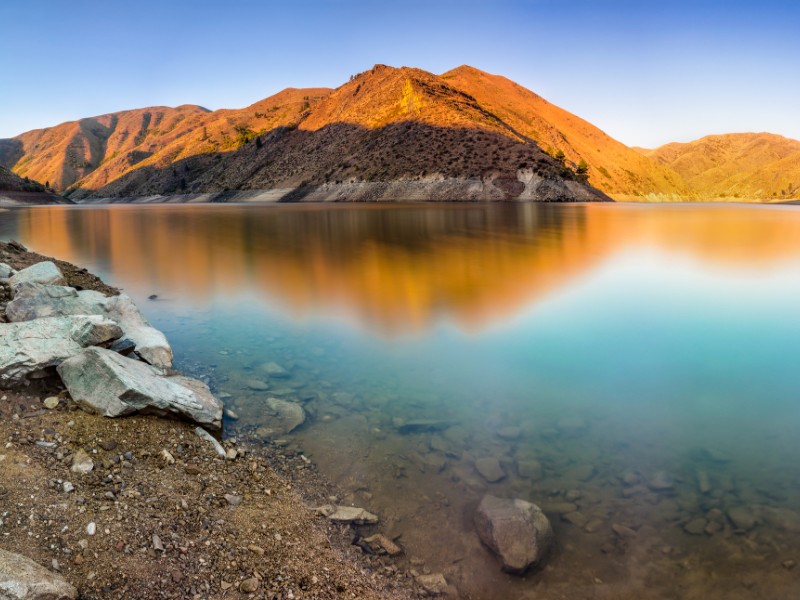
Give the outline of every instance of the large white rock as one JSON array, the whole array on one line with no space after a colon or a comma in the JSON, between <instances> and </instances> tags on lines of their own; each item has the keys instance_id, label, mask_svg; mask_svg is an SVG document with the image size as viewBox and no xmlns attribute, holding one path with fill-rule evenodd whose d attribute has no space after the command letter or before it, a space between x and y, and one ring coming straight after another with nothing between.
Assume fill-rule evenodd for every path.
<instances>
[{"instance_id":1,"label":"large white rock","mask_svg":"<svg viewBox=\"0 0 800 600\"><path fill-rule=\"evenodd\" d=\"M0 263L0 279L5 279L9 278L17 272L13 268L8 265L4 263Z\"/></svg>"},{"instance_id":2,"label":"large white rock","mask_svg":"<svg viewBox=\"0 0 800 600\"><path fill-rule=\"evenodd\" d=\"M166 377L155 367L120 355L110 350L92 347L85 350L60 364L57 370L74 401L105 416L112 417L122 416L139 412L163 415L172 414L181 416L209 428L221 429L223 406L203 382L181 376Z\"/></svg>"},{"instance_id":3,"label":"large white rock","mask_svg":"<svg viewBox=\"0 0 800 600\"><path fill-rule=\"evenodd\" d=\"M58 267L52 261L44 261L20 270L10 277L9 282L12 288L16 288L24 284L63 285L65 282L64 276Z\"/></svg>"},{"instance_id":4,"label":"large white rock","mask_svg":"<svg viewBox=\"0 0 800 600\"><path fill-rule=\"evenodd\" d=\"M140 312L129 296L124 294L108 297L99 292L91 290L78 291L71 287L48 285L21 285L16 288L14 299L6 306L6 314L9 321L16 322L51 316L87 314L102 315L118 323L123 331L123 337L131 340L135 345L135 350L144 360L163 369L171 367L173 357L171 348L164 334L150 325Z\"/></svg>"},{"instance_id":5,"label":"large white rock","mask_svg":"<svg viewBox=\"0 0 800 600\"><path fill-rule=\"evenodd\" d=\"M540 565L548 552L554 537L550 523L540 508L534 504L520 499L503 499L487 494L482 500L475 515L474 522L479 537L486 546L500 557L504 571L514 574L522 574L531 567Z\"/></svg>"},{"instance_id":6,"label":"large white rock","mask_svg":"<svg viewBox=\"0 0 800 600\"><path fill-rule=\"evenodd\" d=\"M17 323L0 323L0 389L24 383L29 375L60 364L64 360L79 353L86 347L117 339L122 335L122 331L116 323L98 315L84 315L80 316L52 317Z\"/></svg>"},{"instance_id":7,"label":"large white rock","mask_svg":"<svg viewBox=\"0 0 800 600\"><path fill-rule=\"evenodd\" d=\"M78 594L77 590L60 576L48 570L31 560L18 554L0 550L0 600L74 600Z\"/></svg>"}]
</instances>

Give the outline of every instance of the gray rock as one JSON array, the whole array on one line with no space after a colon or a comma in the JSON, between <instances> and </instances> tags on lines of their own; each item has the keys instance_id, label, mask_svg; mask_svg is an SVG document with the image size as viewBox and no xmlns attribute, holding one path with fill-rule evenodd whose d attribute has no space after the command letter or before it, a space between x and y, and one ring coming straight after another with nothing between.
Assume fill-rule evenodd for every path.
<instances>
[{"instance_id":1,"label":"gray rock","mask_svg":"<svg viewBox=\"0 0 800 600\"><path fill-rule=\"evenodd\" d=\"M671 476L662 470L654 474L648 482L648 487L654 491L664 491L671 490L674 486L674 482Z\"/></svg>"},{"instance_id":2,"label":"gray rock","mask_svg":"<svg viewBox=\"0 0 800 600\"><path fill-rule=\"evenodd\" d=\"M18 554L0 550L0 599L5 600L74 600L78 594L77 590L60 576L52 572L29 559Z\"/></svg>"},{"instance_id":3,"label":"gray rock","mask_svg":"<svg viewBox=\"0 0 800 600\"><path fill-rule=\"evenodd\" d=\"M534 480L542 479L543 474L543 469L541 464L538 460L532 459L519 459L516 463L518 475L523 478Z\"/></svg>"},{"instance_id":4,"label":"gray rock","mask_svg":"<svg viewBox=\"0 0 800 600\"><path fill-rule=\"evenodd\" d=\"M418 585L430 596L437 596L444 595L447 590L448 584L442 573L431 573L429 574L420 574L415 579Z\"/></svg>"},{"instance_id":5,"label":"gray rock","mask_svg":"<svg viewBox=\"0 0 800 600\"><path fill-rule=\"evenodd\" d=\"M504 440L511 441L518 439L521 435L522 431L520 427L512 426L506 426L508 427L503 427L497 430L497 436Z\"/></svg>"},{"instance_id":6,"label":"gray rock","mask_svg":"<svg viewBox=\"0 0 800 600\"><path fill-rule=\"evenodd\" d=\"M8 265L4 263L0 263L0 279L7 279L13 276L17 272L13 268Z\"/></svg>"},{"instance_id":7,"label":"gray rock","mask_svg":"<svg viewBox=\"0 0 800 600\"><path fill-rule=\"evenodd\" d=\"M501 558L504 571L514 574L522 574L533 566L541 565L553 542L553 531L547 518L539 507L529 502L518 499L503 499L486 494L479 505L474 519L477 532L482 542Z\"/></svg>"},{"instance_id":8,"label":"gray rock","mask_svg":"<svg viewBox=\"0 0 800 600\"><path fill-rule=\"evenodd\" d=\"M257 379L249 379L246 383L247 387L251 390L258 391L265 391L269 389L269 384L261 380Z\"/></svg>"},{"instance_id":9,"label":"gray rock","mask_svg":"<svg viewBox=\"0 0 800 600\"><path fill-rule=\"evenodd\" d=\"M755 527L757 520L753 512L745 507L739 506L728 509L727 515L733 525L739 530L748 531Z\"/></svg>"},{"instance_id":10,"label":"gray rock","mask_svg":"<svg viewBox=\"0 0 800 600\"><path fill-rule=\"evenodd\" d=\"M793 533L800 533L800 513L794 510L786 508L770 507L764 507L762 510L762 518L770 525L781 530Z\"/></svg>"},{"instance_id":11,"label":"gray rock","mask_svg":"<svg viewBox=\"0 0 800 600\"><path fill-rule=\"evenodd\" d=\"M290 378L290 373L286 369L274 362L269 362L262 365L262 369L270 378L281 379Z\"/></svg>"},{"instance_id":12,"label":"gray rock","mask_svg":"<svg viewBox=\"0 0 800 600\"><path fill-rule=\"evenodd\" d=\"M223 458L227 458L227 454L223 446L210 434L204 429L198 426L195 430L195 434L205 440L211 443L215 450L218 455Z\"/></svg>"},{"instance_id":13,"label":"gray rock","mask_svg":"<svg viewBox=\"0 0 800 600\"><path fill-rule=\"evenodd\" d=\"M135 350L143 359L151 364L165 369L172 366L172 350L163 333L152 327L142 315L131 299L123 293L118 296L108 297L99 292L90 290L78 291L69 287L50 285L22 285L16 291L14 299L7 306L6 313L9 320L13 322L28 321L42 317L76 315L101 315L117 323L122 329L124 338L133 342Z\"/></svg>"},{"instance_id":14,"label":"gray rock","mask_svg":"<svg viewBox=\"0 0 800 600\"><path fill-rule=\"evenodd\" d=\"M9 282L10 286L15 290L24 284L61 285L66 283L63 275L59 268L51 261L45 261L33 265L24 269L20 270L10 277Z\"/></svg>"},{"instance_id":15,"label":"gray rock","mask_svg":"<svg viewBox=\"0 0 800 600\"><path fill-rule=\"evenodd\" d=\"M704 533L708 523L704 518L700 517L691 520L684 525L684 531L692 535L701 535Z\"/></svg>"},{"instance_id":16,"label":"gray rock","mask_svg":"<svg viewBox=\"0 0 800 600\"><path fill-rule=\"evenodd\" d=\"M94 464L91 458L83 449L80 449L74 454L71 469L72 473L77 473L83 475L90 473L94 469Z\"/></svg>"},{"instance_id":17,"label":"gray rock","mask_svg":"<svg viewBox=\"0 0 800 600\"><path fill-rule=\"evenodd\" d=\"M182 376L164 377L156 367L121 356L112 351L98 348L89 348L62 363L57 369L72 398L80 404L96 411L105 416L114 417L136 413L173 414L181 416L209 428L221 429L223 405L213 395L205 384L197 380Z\"/></svg>"},{"instance_id":18,"label":"gray rock","mask_svg":"<svg viewBox=\"0 0 800 600\"><path fill-rule=\"evenodd\" d=\"M396 556L402 554L402 549L392 540L382 534L377 534L364 538L364 541L370 545L375 551L381 552L381 551L391 556Z\"/></svg>"},{"instance_id":19,"label":"gray rock","mask_svg":"<svg viewBox=\"0 0 800 600\"><path fill-rule=\"evenodd\" d=\"M263 415L267 422L268 428L275 433L282 434L288 434L304 423L306 417L304 409L300 404L272 397L265 400L265 402L268 412Z\"/></svg>"},{"instance_id":20,"label":"gray rock","mask_svg":"<svg viewBox=\"0 0 800 600\"><path fill-rule=\"evenodd\" d=\"M79 353L88 345L110 341L119 337L122 333L121 329L113 322L100 316L94 315L45 318L19 323L0 323L0 388L7 387L24 383L29 377L51 367L55 367L67 359Z\"/></svg>"},{"instance_id":21,"label":"gray rock","mask_svg":"<svg viewBox=\"0 0 800 600\"><path fill-rule=\"evenodd\" d=\"M506 473L497 458L493 457L486 457L475 460L475 466L477 471L487 482L491 483L499 481L506 477Z\"/></svg>"},{"instance_id":22,"label":"gray rock","mask_svg":"<svg viewBox=\"0 0 800 600\"><path fill-rule=\"evenodd\" d=\"M376 524L380 520L377 516L362 508L356 507L337 505L325 505L316 510L332 521L338 522L358 524Z\"/></svg>"}]
</instances>

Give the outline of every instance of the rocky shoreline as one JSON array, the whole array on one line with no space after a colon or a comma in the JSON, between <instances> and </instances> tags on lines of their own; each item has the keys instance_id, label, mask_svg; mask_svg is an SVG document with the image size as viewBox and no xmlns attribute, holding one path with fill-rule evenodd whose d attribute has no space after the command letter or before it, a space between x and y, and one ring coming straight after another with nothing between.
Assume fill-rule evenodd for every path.
<instances>
[{"instance_id":1,"label":"rocky shoreline","mask_svg":"<svg viewBox=\"0 0 800 600\"><path fill-rule=\"evenodd\" d=\"M396 542L380 534L379 517L360 507L340 506L338 492L322 480L301 449L283 441L251 445L233 438L220 442L196 424L217 432L222 426L222 404L203 382L176 374L171 368L172 355L167 339L145 321L129 298L73 264L45 259L12 242L0 247L0 463L0 591L12 598L406 598L453 593L440 578L410 566Z\"/></svg>"}]
</instances>

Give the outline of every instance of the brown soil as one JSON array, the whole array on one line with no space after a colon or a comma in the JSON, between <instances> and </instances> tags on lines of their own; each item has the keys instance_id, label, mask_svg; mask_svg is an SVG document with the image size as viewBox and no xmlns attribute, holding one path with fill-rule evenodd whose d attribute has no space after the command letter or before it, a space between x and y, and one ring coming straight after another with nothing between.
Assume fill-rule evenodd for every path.
<instances>
[{"instance_id":1,"label":"brown soil","mask_svg":"<svg viewBox=\"0 0 800 600\"><path fill-rule=\"evenodd\" d=\"M245 447L232 438L223 443L240 454L233 460L220 459L209 442L197 437L191 424L149 416L109 420L77 409L57 378L36 381L26 390L0 390L0 547L26 556L60 573L79 590L82 599L231 598L418 598L405 557L390 558L351 544L355 536L379 532L382 526L360 527L332 524L313 509L337 499L337 493L322 480L299 448L282 444ZM56 261L74 286L116 293L99 279L70 264ZM44 259L13 244L1 244L0 260L18 268ZM77 451L87 451L95 466L85 475L70 470ZM46 411L42 401L52 396L60 398L58 407ZM87 532L93 522L95 534Z\"/></svg>"}]
</instances>

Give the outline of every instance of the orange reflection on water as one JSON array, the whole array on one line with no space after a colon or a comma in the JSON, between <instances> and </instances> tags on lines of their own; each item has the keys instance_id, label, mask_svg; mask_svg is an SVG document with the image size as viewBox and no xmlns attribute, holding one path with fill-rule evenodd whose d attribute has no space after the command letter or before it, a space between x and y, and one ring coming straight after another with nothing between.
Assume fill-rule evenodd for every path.
<instances>
[{"instance_id":1,"label":"orange reflection on water","mask_svg":"<svg viewBox=\"0 0 800 600\"><path fill-rule=\"evenodd\" d=\"M101 266L115 282L140 294L154 293L198 304L253 293L299 318L312 314L346 315L373 329L388 333L425 330L442 317L474 331L509 317L586 273L616 253L633 248L651 248L737 268L770 268L800 255L800 214L791 208L720 206L554 206L516 204L510 205L404 206L173 206L68 208L54 207L19 213L19 235L23 241L41 253Z\"/></svg>"}]
</instances>

